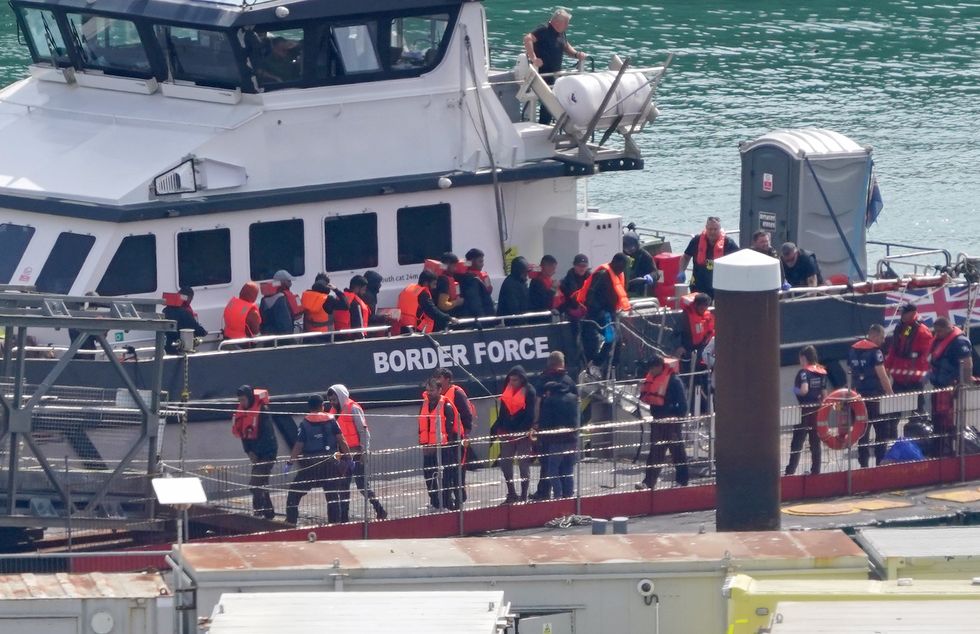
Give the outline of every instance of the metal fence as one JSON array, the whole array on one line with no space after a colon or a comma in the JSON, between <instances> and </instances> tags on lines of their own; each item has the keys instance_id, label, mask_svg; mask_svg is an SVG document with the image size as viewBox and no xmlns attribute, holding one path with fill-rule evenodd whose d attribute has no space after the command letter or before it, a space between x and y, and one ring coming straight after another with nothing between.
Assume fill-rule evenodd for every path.
<instances>
[{"instance_id":1,"label":"metal fence","mask_svg":"<svg viewBox=\"0 0 980 634\"><path fill-rule=\"evenodd\" d=\"M547 434L537 434L530 451L515 455L513 488L523 504L521 464L527 465L527 502L535 501L542 480L555 485L555 475L541 472L549 464L563 461L571 487L569 496L559 487L561 497L581 498L635 490L644 481L652 448L655 458L649 466L660 471L653 488L660 489L684 486L683 477L672 460L669 441L651 441L652 434L662 438L663 425L675 425L683 444L688 485L714 483L714 416L708 415L663 421L637 417L618 407L611 408L621 419L582 424L577 431L578 441L556 447ZM335 476L326 482L326 491L338 490L350 501L345 521L367 523L383 517L394 519L457 511L457 500L465 510L511 504L499 454L502 440L494 435L468 438L468 458L462 463L453 450L441 452L436 459L419 445L374 451L363 460L366 483L384 510L381 514L348 474ZM819 459L806 444L801 447L796 474L846 472L877 465L883 454L911 421L935 419L931 408L935 395L951 392L947 389L869 399L869 432L866 444L867 460L858 442L835 449L818 440ZM283 518L290 489L309 482L309 470L297 469L285 472L285 458L272 462L268 484L249 485L253 466L245 461L185 461L183 468L167 462L163 468L175 474L201 477L214 514L252 513L252 489L268 490L278 519ZM980 389L961 389L955 401L954 430L936 429L931 436L916 440L925 450L927 460L950 455L964 455L974 449L962 432L980 419ZM327 494L316 487L304 496L298 506L299 526L326 524L331 517ZM801 409L797 405L781 409L781 468L786 469L792 456L794 432L801 432ZM829 410L828 425L839 429L842 437L856 420L847 403ZM617 394L596 394L591 397L599 403L628 398L636 383L619 383ZM426 453L430 470L430 488L426 486ZM813 439L803 432L804 444ZM458 491L455 482L465 483Z\"/></svg>"}]
</instances>

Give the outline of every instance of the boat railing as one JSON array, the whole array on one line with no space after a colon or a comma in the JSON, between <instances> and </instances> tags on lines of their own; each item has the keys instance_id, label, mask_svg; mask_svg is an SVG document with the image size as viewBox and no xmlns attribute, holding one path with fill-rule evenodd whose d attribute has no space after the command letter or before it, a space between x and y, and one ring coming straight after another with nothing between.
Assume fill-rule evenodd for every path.
<instances>
[{"instance_id":1,"label":"boat railing","mask_svg":"<svg viewBox=\"0 0 980 634\"><path fill-rule=\"evenodd\" d=\"M507 315L476 317L462 318L457 319L453 326L454 329L459 329L460 326L471 326L480 327L489 324L500 324L505 325L508 323L521 322L525 322L529 320L539 320L543 319L554 320L558 320L558 315L552 311L538 311L511 315Z\"/></svg>"},{"instance_id":2,"label":"boat railing","mask_svg":"<svg viewBox=\"0 0 980 634\"><path fill-rule=\"evenodd\" d=\"M275 348L281 345L301 343L316 342L327 340L331 343L335 342L338 337L359 337L363 335L390 335L391 326L385 325L323 332L309 332L288 334L270 335L222 340L218 345L218 350L226 350L233 346L240 348L245 348L258 346Z\"/></svg>"},{"instance_id":3,"label":"boat railing","mask_svg":"<svg viewBox=\"0 0 980 634\"><path fill-rule=\"evenodd\" d=\"M893 278L898 276L892 265L898 265L911 268L911 275L922 275L930 273L934 274L950 269L953 260L950 252L945 249L923 249L895 255L888 255L877 262L876 275L880 278ZM941 255L944 261L942 265L936 264L934 259L930 262L923 262L922 258Z\"/></svg>"}]
</instances>

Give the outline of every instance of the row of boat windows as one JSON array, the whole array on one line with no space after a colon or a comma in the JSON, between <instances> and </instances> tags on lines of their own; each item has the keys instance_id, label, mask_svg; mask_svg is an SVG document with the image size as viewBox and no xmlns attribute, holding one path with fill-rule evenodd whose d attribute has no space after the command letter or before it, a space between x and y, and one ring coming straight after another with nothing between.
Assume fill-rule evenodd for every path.
<instances>
[{"instance_id":1,"label":"row of boat windows","mask_svg":"<svg viewBox=\"0 0 980 634\"><path fill-rule=\"evenodd\" d=\"M444 49L452 15L448 13L363 19L344 23L316 20L242 28L227 31L146 22L88 13L15 5L19 23L27 38L34 62L98 71L111 75L183 82L222 88L239 88L249 92L411 76L416 76L436 65Z\"/></svg>"},{"instance_id":2,"label":"row of boat windows","mask_svg":"<svg viewBox=\"0 0 980 634\"><path fill-rule=\"evenodd\" d=\"M248 233L250 280L267 280L283 268L295 276L306 275L306 260L303 219L292 219L251 224ZM231 246L232 234L228 227L180 233L176 236L178 285L196 287L229 284L232 280ZM327 218L324 222L324 271L371 270L379 265L379 247L377 213L365 213ZM397 211L397 260L399 265L419 264L452 249L451 210L447 203L427 206L402 208ZM156 234L124 236L95 290L101 297L158 292ZM69 293L96 240L94 235L64 232L58 237L34 284L38 291L63 294ZM22 283L28 280L15 278L18 265L35 233L35 227L8 223L0 225L0 283Z\"/></svg>"}]
</instances>

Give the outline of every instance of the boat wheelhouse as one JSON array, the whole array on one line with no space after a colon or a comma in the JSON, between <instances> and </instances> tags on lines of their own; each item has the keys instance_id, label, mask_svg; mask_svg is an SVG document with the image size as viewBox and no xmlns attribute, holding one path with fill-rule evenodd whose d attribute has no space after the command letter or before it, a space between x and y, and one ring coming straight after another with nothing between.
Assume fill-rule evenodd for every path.
<instances>
[{"instance_id":1,"label":"boat wheelhouse","mask_svg":"<svg viewBox=\"0 0 980 634\"><path fill-rule=\"evenodd\" d=\"M223 305L247 280L267 280L279 269L289 270L303 289L323 270L344 285L350 276L375 268L386 279L380 304L389 306L426 258L477 247L486 253L486 270L499 279L507 253L539 258L547 249L566 262L578 251L602 259L618 248L621 232L619 217L578 210L577 181L600 171L641 169L643 163L629 137L657 114L650 98L664 67L648 69L624 100L607 97L591 124L545 126L522 120L521 101L535 100L534 81L519 81L511 71L490 71L483 4L464 0L375 0L365 3L294 1L269 2L20 0L11 3L33 57L28 77L0 91L0 210L0 284L34 285L40 292L157 297L182 285L195 288L195 307L209 331L219 330ZM587 142L593 132L617 131L627 138L624 150ZM605 87L616 89L624 72L606 71ZM640 95L637 109L624 118L621 104Z\"/></svg>"}]
</instances>

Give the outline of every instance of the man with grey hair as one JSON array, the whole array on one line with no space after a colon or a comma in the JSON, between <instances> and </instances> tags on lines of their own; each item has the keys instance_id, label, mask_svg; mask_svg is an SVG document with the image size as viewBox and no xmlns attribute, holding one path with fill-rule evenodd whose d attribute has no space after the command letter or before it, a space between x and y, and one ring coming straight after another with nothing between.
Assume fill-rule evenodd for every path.
<instances>
[{"instance_id":1,"label":"man with grey hair","mask_svg":"<svg viewBox=\"0 0 980 634\"><path fill-rule=\"evenodd\" d=\"M563 8L556 8L549 22L541 25L531 32L525 35L523 41L528 62L537 68L538 72L545 75L544 79L551 86L555 79L552 74L561 70L565 53L582 61L587 57L584 52L578 51L567 41L566 33L571 17L570 12ZM552 119L551 114L542 106L539 117L539 124L549 124Z\"/></svg>"}]
</instances>

